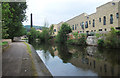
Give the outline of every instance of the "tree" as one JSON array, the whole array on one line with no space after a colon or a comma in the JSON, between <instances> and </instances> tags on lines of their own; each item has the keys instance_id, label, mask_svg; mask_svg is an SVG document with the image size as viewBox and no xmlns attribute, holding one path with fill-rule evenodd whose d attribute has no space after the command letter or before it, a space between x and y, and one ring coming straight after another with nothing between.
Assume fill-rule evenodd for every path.
<instances>
[{"instance_id":1,"label":"tree","mask_svg":"<svg viewBox=\"0 0 120 78\"><path fill-rule=\"evenodd\" d=\"M31 31L27 33L28 39L29 37L29 42L34 42L37 38L38 37L37 34L37 30L36 32L35 28L31 28L30 30Z\"/></svg>"},{"instance_id":2,"label":"tree","mask_svg":"<svg viewBox=\"0 0 120 78\"><path fill-rule=\"evenodd\" d=\"M59 33L58 31L57 39L56 37L57 42L61 43L65 43L67 40L67 34L68 34L73 31L71 30L70 26L66 23L63 23L61 27Z\"/></svg>"},{"instance_id":3,"label":"tree","mask_svg":"<svg viewBox=\"0 0 120 78\"><path fill-rule=\"evenodd\" d=\"M52 35L53 31L54 32L53 28L54 30L54 25L52 24L49 30L50 35Z\"/></svg>"},{"instance_id":4,"label":"tree","mask_svg":"<svg viewBox=\"0 0 120 78\"><path fill-rule=\"evenodd\" d=\"M10 19L14 16L13 15L10 10L10 7L8 3L2 3L2 38L8 38L9 34L7 33L8 29L9 31L8 24L12 22L12 19Z\"/></svg>"},{"instance_id":5,"label":"tree","mask_svg":"<svg viewBox=\"0 0 120 78\"><path fill-rule=\"evenodd\" d=\"M26 14L25 16L27 6L26 3L27 2L20 2L14 3L16 2L11 2L9 3L3 3L2 6L2 14L3 18L2 16L3 29L3 33L6 33L4 34L6 34L7 32L8 36L7 38L11 38L12 39L16 36L20 36L24 34L22 33L24 30L22 22L26 20ZM6 35L3 34L3 35L3 37ZM4 30L7 29L6 31Z\"/></svg>"}]
</instances>

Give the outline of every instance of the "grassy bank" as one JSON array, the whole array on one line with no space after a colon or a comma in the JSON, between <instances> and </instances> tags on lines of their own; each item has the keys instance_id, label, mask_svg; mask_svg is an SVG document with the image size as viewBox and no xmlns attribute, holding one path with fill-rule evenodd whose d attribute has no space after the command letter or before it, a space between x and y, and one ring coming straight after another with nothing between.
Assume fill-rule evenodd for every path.
<instances>
[{"instance_id":1,"label":"grassy bank","mask_svg":"<svg viewBox=\"0 0 120 78\"><path fill-rule=\"evenodd\" d=\"M34 62L33 58L31 53L32 53L30 45L28 43L24 42L24 43L27 47L27 51L29 54L31 58L32 63L32 67L34 74L33 72L33 76L38 76L38 75Z\"/></svg>"}]
</instances>

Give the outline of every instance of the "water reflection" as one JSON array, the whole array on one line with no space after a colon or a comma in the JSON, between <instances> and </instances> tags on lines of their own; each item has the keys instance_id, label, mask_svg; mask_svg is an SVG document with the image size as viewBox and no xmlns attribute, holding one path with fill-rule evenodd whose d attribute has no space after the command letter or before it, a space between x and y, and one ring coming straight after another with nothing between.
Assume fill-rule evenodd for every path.
<instances>
[{"instance_id":1,"label":"water reflection","mask_svg":"<svg viewBox=\"0 0 120 78\"><path fill-rule=\"evenodd\" d=\"M102 49L98 49L98 48L93 46L85 47L74 46L66 45L57 45L39 44L33 44L33 45L40 56L50 71L54 76L98 76L120 76L120 56L119 58L120 53L119 50Z\"/></svg>"}]
</instances>

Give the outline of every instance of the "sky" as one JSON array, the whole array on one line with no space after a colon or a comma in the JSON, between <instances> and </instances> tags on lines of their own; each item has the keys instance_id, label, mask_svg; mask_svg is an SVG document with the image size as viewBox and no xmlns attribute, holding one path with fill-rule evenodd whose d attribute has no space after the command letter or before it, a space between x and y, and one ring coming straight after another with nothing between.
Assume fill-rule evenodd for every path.
<instances>
[{"instance_id":1,"label":"sky","mask_svg":"<svg viewBox=\"0 0 120 78\"><path fill-rule=\"evenodd\" d=\"M91 14L95 12L96 12L96 8L110 1L113 1L111 0L26 0L28 7L26 11L27 19L28 20L22 23L25 25L30 25L30 15L32 12L33 16L33 25L42 26L44 26L44 23L47 22L49 26L50 25L53 24L57 24L61 22L62 21L66 21L70 19L83 13Z\"/></svg>"}]
</instances>

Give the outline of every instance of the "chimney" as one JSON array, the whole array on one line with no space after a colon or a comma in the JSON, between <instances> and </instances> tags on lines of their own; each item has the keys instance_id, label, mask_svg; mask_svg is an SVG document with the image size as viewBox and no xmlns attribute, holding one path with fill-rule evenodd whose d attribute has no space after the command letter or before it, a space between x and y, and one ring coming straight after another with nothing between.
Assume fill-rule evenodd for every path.
<instances>
[{"instance_id":1,"label":"chimney","mask_svg":"<svg viewBox=\"0 0 120 78\"><path fill-rule=\"evenodd\" d=\"M32 16L32 12L31 14L31 28L33 27L33 23Z\"/></svg>"}]
</instances>

